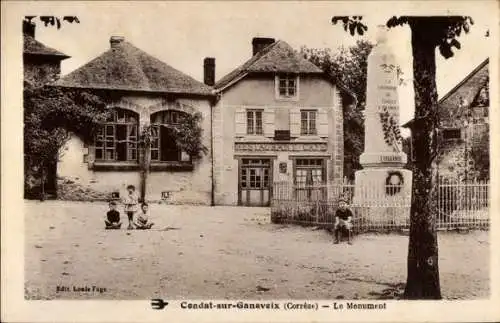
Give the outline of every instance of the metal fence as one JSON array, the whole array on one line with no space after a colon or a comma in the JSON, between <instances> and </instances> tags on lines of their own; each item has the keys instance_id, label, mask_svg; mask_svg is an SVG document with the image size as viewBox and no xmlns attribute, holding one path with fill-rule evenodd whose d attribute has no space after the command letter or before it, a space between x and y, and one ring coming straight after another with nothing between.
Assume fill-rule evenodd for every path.
<instances>
[{"instance_id":1,"label":"metal fence","mask_svg":"<svg viewBox=\"0 0 500 323\"><path fill-rule=\"evenodd\" d=\"M354 212L353 225L355 231L387 231L405 229L409 229L409 218L411 203L411 192L402 186L368 184L355 188L355 184L346 181L338 184L295 185L288 182L273 182L273 196L271 206L271 218L274 223L292 223L305 225L332 226L335 221L335 212L337 208L339 197L347 198L351 203L349 207ZM441 180L438 184L437 219L437 228L442 229L469 228L487 228L489 224L488 204L489 200L489 183L485 182L461 183Z\"/></svg>"}]
</instances>

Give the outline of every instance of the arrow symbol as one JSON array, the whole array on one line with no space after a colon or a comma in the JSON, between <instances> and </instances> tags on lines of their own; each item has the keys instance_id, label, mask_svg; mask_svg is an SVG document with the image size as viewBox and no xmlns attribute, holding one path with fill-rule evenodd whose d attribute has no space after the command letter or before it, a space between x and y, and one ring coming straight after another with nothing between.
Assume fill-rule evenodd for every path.
<instances>
[{"instance_id":1,"label":"arrow symbol","mask_svg":"<svg viewBox=\"0 0 500 323\"><path fill-rule=\"evenodd\" d=\"M152 299L151 301L151 305L153 309L157 310L161 310L165 308L169 303L165 301L162 299Z\"/></svg>"}]
</instances>

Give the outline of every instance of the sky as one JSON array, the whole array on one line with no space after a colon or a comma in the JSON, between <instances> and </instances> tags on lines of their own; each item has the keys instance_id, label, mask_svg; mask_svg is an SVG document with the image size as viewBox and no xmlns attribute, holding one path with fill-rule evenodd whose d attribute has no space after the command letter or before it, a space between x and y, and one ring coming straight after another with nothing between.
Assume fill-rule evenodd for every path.
<instances>
[{"instance_id":1,"label":"sky","mask_svg":"<svg viewBox=\"0 0 500 323\"><path fill-rule=\"evenodd\" d=\"M114 35L123 36L129 42L199 81L203 80L203 57L216 57L216 79L218 80L251 57L251 39L257 36L284 40L297 50L302 46L313 48L331 48L334 52L340 47L352 46L357 39L375 40L376 25L384 24L390 16L423 10L423 5L417 6L415 2L314 2L201 2L110 2L76 3L68 7L67 3L58 7L54 14L77 15L81 24L64 24L60 30L53 27L45 28L39 21L35 37L40 41L72 57L62 62L62 75L67 74L109 49L109 38ZM443 96L477 66L488 57L492 39L484 36L491 23L487 18L488 6L482 6L480 0L471 4L465 1L452 3L456 13L446 9L450 2L426 1L425 12L429 14L469 14L475 21L470 32L458 38L463 47L455 52L455 56L447 60L437 55L437 85L439 97ZM414 112L410 31L407 25L388 31L388 42L392 49L407 81L399 90L400 108L400 122L404 123L412 118ZM347 14L362 15L369 28L364 36L351 37L340 25L331 25L331 16Z\"/></svg>"}]
</instances>

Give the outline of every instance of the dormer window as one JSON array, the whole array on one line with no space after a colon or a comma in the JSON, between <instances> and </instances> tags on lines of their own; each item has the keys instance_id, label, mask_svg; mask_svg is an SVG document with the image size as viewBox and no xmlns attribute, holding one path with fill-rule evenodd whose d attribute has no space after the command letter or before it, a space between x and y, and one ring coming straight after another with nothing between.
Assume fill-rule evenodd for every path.
<instances>
[{"instance_id":1,"label":"dormer window","mask_svg":"<svg viewBox=\"0 0 500 323\"><path fill-rule=\"evenodd\" d=\"M292 74L283 74L276 76L275 80L276 94L277 99L289 99L293 100L298 99L299 76Z\"/></svg>"}]
</instances>

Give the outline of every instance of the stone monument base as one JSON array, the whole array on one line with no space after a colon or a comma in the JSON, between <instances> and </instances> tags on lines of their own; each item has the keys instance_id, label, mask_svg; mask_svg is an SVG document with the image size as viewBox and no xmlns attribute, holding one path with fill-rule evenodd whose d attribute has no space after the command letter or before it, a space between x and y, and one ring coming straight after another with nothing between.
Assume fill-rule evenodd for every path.
<instances>
[{"instance_id":1,"label":"stone monument base","mask_svg":"<svg viewBox=\"0 0 500 323\"><path fill-rule=\"evenodd\" d=\"M410 170L400 168L378 167L363 169L355 172L355 185L353 201L352 205L357 212L362 225L365 224L369 226L383 227L402 226L409 225L410 208L411 204L412 174Z\"/></svg>"}]
</instances>

